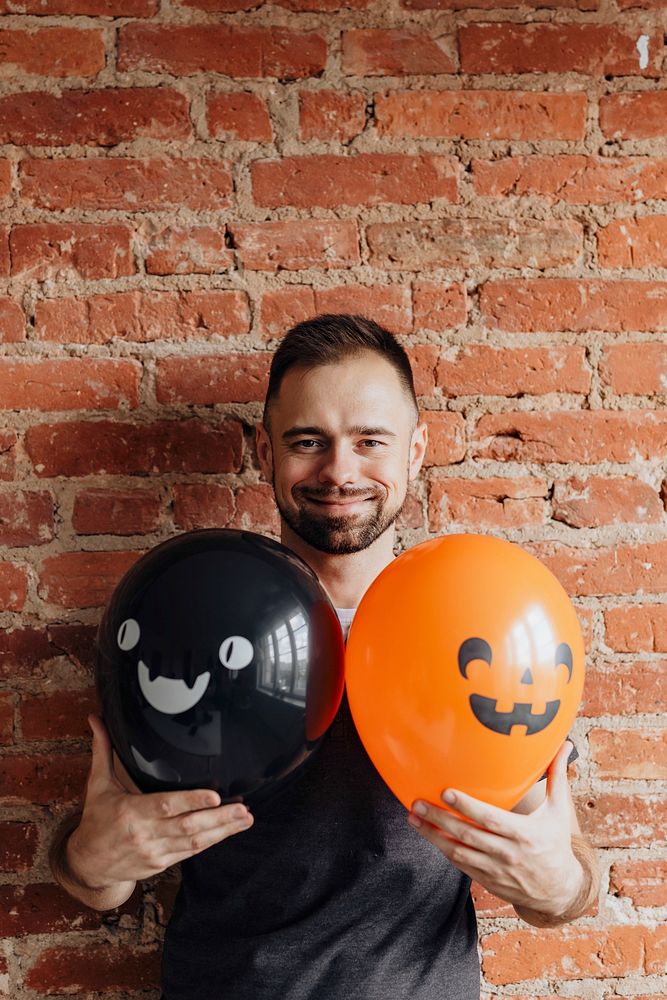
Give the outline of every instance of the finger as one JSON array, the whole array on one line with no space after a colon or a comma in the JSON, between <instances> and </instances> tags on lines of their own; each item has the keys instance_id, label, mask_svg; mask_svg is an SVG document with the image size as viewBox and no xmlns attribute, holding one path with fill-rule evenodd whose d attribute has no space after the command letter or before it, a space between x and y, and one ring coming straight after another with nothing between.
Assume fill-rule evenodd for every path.
<instances>
[{"instance_id":1,"label":"finger","mask_svg":"<svg viewBox=\"0 0 667 1000\"><path fill-rule=\"evenodd\" d=\"M564 805L568 803L568 781L567 774L568 760L573 744L567 739L561 747L558 753L547 769L547 800L555 804Z\"/></svg>"},{"instance_id":2,"label":"finger","mask_svg":"<svg viewBox=\"0 0 667 1000\"><path fill-rule=\"evenodd\" d=\"M485 875L485 857L482 853L448 838L441 831L424 822L417 830L421 836L432 844L453 864L460 870L471 877L480 881Z\"/></svg>"},{"instance_id":3,"label":"finger","mask_svg":"<svg viewBox=\"0 0 667 1000\"><path fill-rule=\"evenodd\" d=\"M491 833L477 825L459 817L450 811L425 803L415 803L415 811L410 817L411 824L418 827L420 819L432 825L446 837L491 857L504 859L510 846L508 842L509 838L501 836L495 833Z\"/></svg>"},{"instance_id":4,"label":"finger","mask_svg":"<svg viewBox=\"0 0 667 1000\"><path fill-rule=\"evenodd\" d=\"M446 789L442 795L443 801L458 813L490 832L505 837L515 837L519 829L516 816L507 810L486 803L458 790Z\"/></svg>"},{"instance_id":5,"label":"finger","mask_svg":"<svg viewBox=\"0 0 667 1000\"><path fill-rule=\"evenodd\" d=\"M254 819L249 815L248 820L237 820L232 823L226 823L204 832L194 837L184 838L179 841L170 841L165 846L166 852L163 859L165 867L171 866L202 852L232 836L242 833L253 825Z\"/></svg>"},{"instance_id":6,"label":"finger","mask_svg":"<svg viewBox=\"0 0 667 1000\"><path fill-rule=\"evenodd\" d=\"M187 813L219 807L220 803L220 797L218 793L210 789L196 789L183 791L150 793L142 797L142 806L145 810L147 816L158 819L167 819Z\"/></svg>"},{"instance_id":7,"label":"finger","mask_svg":"<svg viewBox=\"0 0 667 1000\"><path fill-rule=\"evenodd\" d=\"M93 735L92 742L92 758L90 774L90 784L99 785L106 785L116 780L113 768L113 754L111 742L106 728L100 717L91 713L88 717L88 723Z\"/></svg>"},{"instance_id":8,"label":"finger","mask_svg":"<svg viewBox=\"0 0 667 1000\"><path fill-rule=\"evenodd\" d=\"M213 808L207 808L180 814L163 822L160 829L160 837L176 840L198 835L217 828L238 823L252 823L252 817L246 806L240 803L232 805L228 804Z\"/></svg>"}]
</instances>

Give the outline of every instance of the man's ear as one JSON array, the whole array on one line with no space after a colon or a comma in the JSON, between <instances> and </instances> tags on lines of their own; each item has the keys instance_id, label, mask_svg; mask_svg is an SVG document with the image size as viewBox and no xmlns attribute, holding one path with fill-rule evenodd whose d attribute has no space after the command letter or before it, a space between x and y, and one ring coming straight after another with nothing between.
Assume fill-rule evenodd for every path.
<instances>
[{"instance_id":1,"label":"man's ear","mask_svg":"<svg viewBox=\"0 0 667 1000\"><path fill-rule=\"evenodd\" d=\"M255 442L257 455L261 471L266 481L270 483L273 481L273 460L272 447L270 435L263 422L259 422L255 428Z\"/></svg>"},{"instance_id":2,"label":"man's ear","mask_svg":"<svg viewBox=\"0 0 667 1000\"><path fill-rule=\"evenodd\" d=\"M425 457L428 441L428 428L426 422L419 422L412 435L410 448L409 471L409 477L410 481L415 480L419 474L421 468Z\"/></svg>"}]
</instances>

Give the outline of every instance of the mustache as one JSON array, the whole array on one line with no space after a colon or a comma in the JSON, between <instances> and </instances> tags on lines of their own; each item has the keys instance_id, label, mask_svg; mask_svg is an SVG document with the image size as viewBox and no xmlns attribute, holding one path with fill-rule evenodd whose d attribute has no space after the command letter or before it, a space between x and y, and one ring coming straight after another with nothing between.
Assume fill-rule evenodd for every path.
<instances>
[{"instance_id":1,"label":"mustache","mask_svg":"<svg viewBox=\"0 0 667 1000\"><path fill-rule=\"evenodd\" d=\"M318 500L335 501L339 501L343 502L352 500L379 499L381 494L377 491L359 490L349 490L345 491L337 490L332 490L328 488L313 489L295 488L293 492L294 497L303 496Z\"/></svg>"}]
</instances>

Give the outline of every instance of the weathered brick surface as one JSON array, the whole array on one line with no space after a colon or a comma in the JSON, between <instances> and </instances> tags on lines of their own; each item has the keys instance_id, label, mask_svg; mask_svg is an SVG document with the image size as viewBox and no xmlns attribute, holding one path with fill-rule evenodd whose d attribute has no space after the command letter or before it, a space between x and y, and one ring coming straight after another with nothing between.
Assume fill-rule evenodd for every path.
<instances>
[{"instance_id":1,"label":"weathered brick surface","mask_svg":"<svg viewBox=\"0 0 667 1000\"><path fill-rule=\"evenodd\" d=\"M289 326L324 312L363 313L395 332L409 355L429 440L425 463L397 521L398 549L455 530L507 537L544 560L572 597L587 647L587 678L575 733L580 756L572 776L580 819L603 864L601 896L585 920L558 931L522 926L511 907L475 884L474 897L483 939L481 1000L602 1000L613 995L667 1000L665 884L667 663L667 354L667 146L663 0L215 0L0 0L0 325L0 938L0 998L22 1000L51 996L159 998L159 944L178 882L170 876L143 884L121 912L100 917L66 898L48 880L47 850L54 825L80 797L88 766L97 622L115 582L143 551L176 532L223 526L280 537L280 523L271 486L260 477L253 442L273 348Z\"/></svg>"}]
</instances>

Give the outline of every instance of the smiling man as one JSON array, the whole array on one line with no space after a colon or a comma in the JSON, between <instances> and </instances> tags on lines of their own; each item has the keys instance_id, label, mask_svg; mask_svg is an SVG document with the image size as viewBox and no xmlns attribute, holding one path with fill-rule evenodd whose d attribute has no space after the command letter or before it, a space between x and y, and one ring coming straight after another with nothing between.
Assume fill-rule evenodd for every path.
<instances>
[{"instance_id":1,"label":"smiling man","mask_svg":"<svg viewBox=\"0 0 667 1000\"><path fill-rule=\"evenodd\" d=\"M345 702L314 760L277 794L249 811L242 805L221 805L215 792L203 791L132 795L118 774L104 726L93 717L93 763L82 815L57 841L51 854L57 879L78 898L99 909L117 906L131 893L136 882L181 860L183 882L165 939L162 1000L479 1000L479 980L475 917L469 889L471 877L511 904L522 918L538 926L554 926L583 914L597 894L598 877L591 850L580 834L567 783L567 743L542 780L511 813L483 804L454 789L442 792L473 825L432 803L415 802L409 815L385 786L364 751ZM341 315L319 317L289 331L274 356L263 420L257 429L257 452L263 475L272 483L281 520L281 541L310 564L334 603L346 632L365 590L394 557L395 525L411 481L419 475L427 444L427 429L419 416L408 357L392 335L367 319Z\"/></svg>"}]
</instances>

